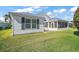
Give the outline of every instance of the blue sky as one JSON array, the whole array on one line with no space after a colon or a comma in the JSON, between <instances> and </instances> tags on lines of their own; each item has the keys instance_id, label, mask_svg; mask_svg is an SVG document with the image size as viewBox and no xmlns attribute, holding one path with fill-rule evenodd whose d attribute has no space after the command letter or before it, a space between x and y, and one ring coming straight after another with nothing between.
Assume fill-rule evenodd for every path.
<instances>
[{"instance_id":1,"label":"blue sky","mask_svg":"<svg viewBox=\"0 0 79 59\"><path fill-rule=\"evenodd\" d=\"M3 17L6 13L11 12L27 12L35 14L44 13L45 13L49 16L51 17L62 18L60 19L71 21L73 18L74 13L78 7L79 6L0 6L0 20L2 20L3 22L4 18Z\"/></svg>"}]
</instances>

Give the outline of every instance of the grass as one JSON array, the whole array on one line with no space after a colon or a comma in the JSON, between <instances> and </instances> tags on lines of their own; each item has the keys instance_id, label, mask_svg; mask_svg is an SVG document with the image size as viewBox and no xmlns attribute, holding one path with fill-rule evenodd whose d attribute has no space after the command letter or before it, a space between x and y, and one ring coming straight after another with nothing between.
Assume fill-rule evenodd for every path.
<instances>
[{"instance_id":1,"label":"grass","mask_svg":"<svg viewBox=\"0 0 79 59\"><path fill-rule=\"evenodd\" d=\"M49 32L35 33L29 34L19 35L13 36L15 37L10 36L11 34L11 30L10 29L8 30L0 30L0 51L7 51L5 52L9 51L13 51L11 52L15 51L18 52L19 51L24 52L22 51L31 52L58 52L56 51L61 52L69 52L67 51L71 52L75 52L79 51L79 36L74 34L74 31L77 31L73 29L63 30L63 31Z\"/></svg>"}]
</instances>

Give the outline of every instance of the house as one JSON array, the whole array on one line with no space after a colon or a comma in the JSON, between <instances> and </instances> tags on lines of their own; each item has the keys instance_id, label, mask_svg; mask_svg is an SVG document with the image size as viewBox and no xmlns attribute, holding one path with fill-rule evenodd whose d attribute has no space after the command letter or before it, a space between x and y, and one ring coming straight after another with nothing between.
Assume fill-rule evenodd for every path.
<instances>
[{"instance_id":1,"label":"house","mask_svg":"<svg viewBox=\"0 0 79 59\"><path fill-rule=\"evenodd\" d=\"M5 29L9 28L9 24L5 22L0 22L0 29L3 30L1 29Z\"/></svg>"},{"instance_id":2,"label":"house","mask_svg":"<svg viewBox=\"0 0 79 59\"><path fill-rule=\"evenodd\" d=\"M20 12L10 12L11 19L12 21L13 35L20 34L30 33L37 32L51 31L56 31L56 30L68 28L68 21L60 20L59 20L56 18L57 19L53 18L48 17L50 16L44 15L36 15L28 13Z\"/></svg>"}]
</instances>

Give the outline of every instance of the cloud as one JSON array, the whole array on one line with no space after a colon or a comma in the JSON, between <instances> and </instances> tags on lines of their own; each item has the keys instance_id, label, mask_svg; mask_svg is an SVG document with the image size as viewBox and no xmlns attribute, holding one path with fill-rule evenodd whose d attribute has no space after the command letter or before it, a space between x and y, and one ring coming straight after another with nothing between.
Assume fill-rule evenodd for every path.
<instances>
[{"instance_id":1,"label":"cloud","mask_svg":"<svg viewBox=\"0 0 79 59\"><path fill-rule=\"evenodd\" d=\"M55 15L54 16L52 12L47 12L47 15L52 18L56 16Z\"/></svg>"},{"instance_id":2,"label":"cloud","mask_svg":"<svg viewBox=\"0 0 79 59\"><path fill-rule=\"evenodd\" d=\"M64 19L69 19L69 16L64 16Z\"/></svg>"},{"instance_id":3,"label":"cloud","mask_svg":"<svg viewBox=\"0 0 79 59\"><path fill-rule=\"evenodd\" d=\"M58 12L58 10L53 10L53 12Z\"/></svg>"},{"instance_id":4,"label":"cloud","mask_svg":"<svg viewBox=\"0 0 79 59\"><path fill-rule=\"evenodd\" d=\"M76 5L74 8L73 6L70 10L70 12L75 12L78 7Z\"/></svg>"},{"instance_id":5,"label":"cloud","mask_svg":"<svg viewBox=\"0 0 79 59\"><path fill-rule=\"evenodd\" d=\"M5 21L4 18L5 17L0 17L0 21Z\"/></svg>"},{"instance_id":6,"label":"cloud","mask_svg":"<svg viewBox=\"0 0 79 59\"><path fill-rule=\"evenodd\" d=\"M65 12L67 10L65 9L61 9L60 12L61 13Z\"/></svg>"},{"instance_id":7,"label":"cloud","mask_svg":"<svg viewBox=\"0 0 79 59\"><path fill-rule=\"evenodd\" d=\"M34 9L30 7L31 8L28 8L18 9L15 11L13 12L27 12L31 13L35 10Z\"/></svg>"},{"instance_id":8,"label":"cloud","mask_svg":"<svg viewBox=\"0 0 79 59\"><path fill-rule=\"evenodd\" d=\"M38 11L38 12L42 11L41 7L39 6L33 6L29 7L23 6L26 7L22 9L18 9L15 11L12 12L25 12L32 13L34 11Z\"/></svg>"},{"instance_id":9,"label":"cloud","mask_svg":"<svg viewBox=\"0 0 79 59\"><path fill-rule=\"evenodd\" d=\"M68 10L66 9L60 9L58 10L53 10L54 13L62 13Z\"/></svg>"},{"instance_id":10,"label":"cloud","mask_svg":"<svg viewBox=\"0 0 79 59\"><path fill-rule=\"evenodd\" d=\"M32 8L37 9L42 8L39 6L32 6Z\"/></svg>"},{"instance_id":11,"label":"cloud","mask_svg":"<svg viewBox=\"0 0 79 59\"><path fill-rule=\"evenodd\" d=\"M26 12L30 13L35 12L39 12L43 10L44 9L49 8L47 7L35 6L29 6L31 7L24 6L24 8L22 9L18 9L15 11L12 12Z\"/></svg>"},{"instance_id":12,"label":"cloud","mask_svg":"<svg viewBox=\"0 0 79 59\"><path fill-rule=\"evenodd\" d=\"M52 12L47 12L47 15L52 15Z\"/></svg>"}]
</instances>

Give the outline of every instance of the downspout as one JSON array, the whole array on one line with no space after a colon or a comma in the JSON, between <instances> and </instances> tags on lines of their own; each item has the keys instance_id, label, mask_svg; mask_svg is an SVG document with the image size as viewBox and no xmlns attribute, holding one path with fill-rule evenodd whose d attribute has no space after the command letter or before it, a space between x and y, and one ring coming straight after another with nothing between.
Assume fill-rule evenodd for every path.
<instances>
[{"instance_id":1,"label":"downspout","mask_svg":"<svg viewBox=\"0 0 79 59\"><path fill-rule=\"evenodd\" d=\"M13 27L14 23L14 21L13 23L11 12L9 12L11 22L12 26L11 30L12 28L12 36L14 36L14 25Z\"/></svg>"}]
</instances>

